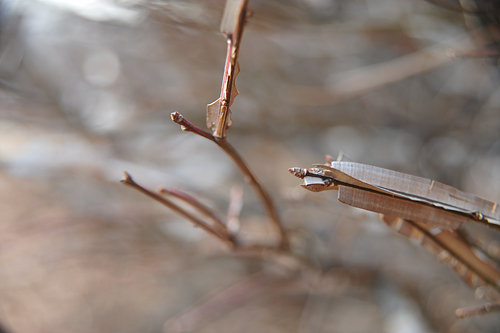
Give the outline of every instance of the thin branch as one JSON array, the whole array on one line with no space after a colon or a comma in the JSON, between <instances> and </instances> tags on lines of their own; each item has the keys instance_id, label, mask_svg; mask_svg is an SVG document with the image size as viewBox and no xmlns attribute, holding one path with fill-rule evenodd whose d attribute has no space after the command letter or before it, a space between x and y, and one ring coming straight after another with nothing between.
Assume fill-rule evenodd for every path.
<instances>
[{"instance_id":1,"label":"thin branch","mask_svg":"<svg viewBox=\"0 0 500 333\"><path fill-rule=\"evenodd\" d=\"M172 121L180 125L181 125L181 129L182 131L191 132L210 140L214 142L216 142L215 138L212 134L205 131L199 128L185 119L179 112L173 112L172 114L171 112L171 117Z\"/></svg>"},{"instance_id":2,"label":"thin branch","mask_svg":"<svg viewBox=\"0 0 500 333\"><path fill-rule=\"evenodd\" d=\"M460 308L455 311L456 318L463 319L474 316L479 316L487 314L493 312L499 312L500 310L500 303L493 303L493 304L488 302L482 306L474 307Z\"/></svg>"},{"instance_id":3,"label":"thin branch","mask_svg":"<svg viewBox=\"0 0 500 333\"><path fill-rule=\"evenodd\" d=\"M228 287L226 286L214 291L200 299L189 308L166 321L163 326L164 332L187 332L195 330L208 321L213 320L215 316L228 312L244 304L254 298L273 289L286 282L286 278L271 275L264 271L260 271L239 281Z\"/></svg>"},{"instance_id":4,"label":"thin branch","mask_svg":"<svg viewBox=\"0 0 500 333\"><path fill-rule=\"evenodd\" d=\"M183 131L191 132L197 134L214 142L223 150L226 152L243 174L246 182L251 186L258 195L265 207L267 213L271 220L278 230L280 235L280 241L279 248L283 250L289 250L289 243L288 238L280 220L273 202L271 198L265 189L261 185L246 163L236 150L232 147L226 139L219 139L211 134L200 129L188 121L178 112L171 113L172 120L176 123L180 125Z\"/></svg>"},{"instance_id":5,"label":"thin branch","mask_svg":"<svg viewBox=\"0 0 500 333\"><path fill-rule=\"evenodd\" d=\"M139 191L157 201L186 218L186 219L190 221L197 227L201 228L206 232L218 238L232 247L236 246L235 245L234 241L226 235L222 234L217 230L213 229L210 225L196 217L191 214L171 201L163 197L158 194L147 189L136 183L128 173L124 171L124 178L121 182Z\"/></svg>"},{"instance_id":6,"label":"thin branch","mask_svg":"<svg viewBox=\"0 0 500 333\"><path fill-rule=\"evenodd\" d=\"M465 283L474 288L481 285L487 285L498 292L500 288L497 281L500 281L500 272L493 265L480 259L472 249L453 231L441 230L427 224L403 219L392 216L384 215L382 221L399 233L404 236L415 241L434 255L441 261L446 261Z\"/></svg>"},{"instance_id":7,"label":"thin branch","mask_svg":"<svg viewBox=\"0 0 500 333\"><path fill-rule=\"evenodd\" d=\"M453 59L468 58L475 58L496 57L500 57L500 49L485 49L465 50L461 51L453 49L450 49L446 50L446 55L451 58Z\"/></svg>"},{"instance_id":8,"label":"thin branch","mask_svg":"<svg viewBox=\"0 0 500 333\"><path fill-rule=\"evenodd\" d=\"M491 254L487 249L488 245L485 241L476 236L472 234L463 227L456 230L457 235L465 242L485 256L489 258L489 259L497 264L497 267L500 263L500 258Z\"/></svg>"},{"instance_id":9,"label":"thin branch","mask_svg":"<svg viewBox=\"0 0 500 333\"><path fill-rule=\"evenodd\" d=\"M286 93L290 101L298 105L319 106L333 105L350 100L386 86L390 85L408 78L428 72L452 63L453 61L445 52L451 48L462 48L467 47L471 44L469 34L464 34L444 43L441 43L391 60L336 74L336 80L331 85L325 86L309 86L299 85L291 86L289 91Z\"/></svg>"},{"instance_id":10,"label":"thin branch","mask_svg":"<svg viewBox=\"0 0 500 333\"><path fill-rule=\"evenodd\" d=\"M228 231L226 226L222 220L207 206L202 203L197 199L189 194L178 189L165 188L161 188L157 191L162 194L168 194L173 196L189 204L206 216L211 219L214 223L215 228L225 236L229 239L231 236Z\"/></svg>"},{"instance_id":11,"label":"thin branch","mask_svg":"<svg viewBox=\"0 0 500 333\"><path fill-rule=\"evenodd\" d=\"M213 136L219 139L224 139L226 136L226 130L231 124L230 114L231 112L229 108L232 104L238 92L235 85L235 79L239 71L238 59L240 42L243 32L247 14L247 8L248 0L227 0L221 24L221 32L227 37L227 49L221 93L219 99L207 106L207 124L209 128L213 128Z\"/></svg>"},{"instance_id":12,"label":"thin branch","mask_svg":"<svg viewBox=\"0 0 500 333\"><path fill-rule=\"evenodd\" d=\"M230 192L230 197L228 209L227 214L227 228L230 233L234 235L238 232L241 224L240 221L240 216L241 210L243 206L243 188L239 186L233 186Z\"/></svg>"},{"instance_id":13,"label":"thin branch","mask_svg":"<svg viewBox=\"0 0 500 333\"><path fill-rule=\"evenodd\" d=\"M461 12L472 14L480 14L485 12L484 10L480 10L476 7L477 8L465 8L462 4L458 3L458 4L450 2L451 1L435 0L426 0L426 1L434 4L443 8L450 10Z\"/></svg>"}]
</instances>

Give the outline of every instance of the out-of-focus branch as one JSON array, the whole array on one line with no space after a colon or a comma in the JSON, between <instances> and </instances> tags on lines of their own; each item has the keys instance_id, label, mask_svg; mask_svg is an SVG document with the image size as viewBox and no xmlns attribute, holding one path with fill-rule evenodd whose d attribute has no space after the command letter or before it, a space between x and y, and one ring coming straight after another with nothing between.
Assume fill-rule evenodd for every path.
<instances>
[{"instance_id":1,"label":"out-of-focus branch","mask_svg":"<svg viewBox=\"0 0 500 333\"><path fill-rule=\"evenodd\" d=\"M227 227L228 231L232 234L236 234L240 227L240 214L243 204L243 189L239 186L234 186L230 192L230 197L229 204L227 212Z\"/></svg>"},{"instance_id":2,"label":"out-of-focus branch","mask_svg":"<svg viewBox=\"0 0 500 333\"><path fill-rule=\"evenodd\" d=\"M337 80L330 85L326 86L310 86L296 85L291 87L286 96L294 103L299 105L318 106L323 106L341 103L363 95L367 93L398 82L408 78L428 72L452 63L453 59L446 53L450 48L457 49L456 53L465 48L470 48L470 39L468 35L462 35L444 43L440 44L420 50L411 54L405 55L398 58L337 74Z\"/></svg>"},{"instance_id":3,"label":"out-of-focus branch","mask_svg":"<svg viewBox=\"0 0 500 333\"><path fill-rule=\"evenodd\" d=\"M262 186L241 156L229 143L226 139L219 139L212 135L200 129L188 121L178 112L171 113L172 120L181 126L182 130L197 134L214 142L225 152L226 152L243 174L246 181L252 187L259 197L264 205L267 213L273 223L278 230L280 235L280 241L279 248L283 250L289 250L289 243L288 238L280 220L273 202L267 191Z\"/></svg>"},{"instance_id":4,"label":"out-of-focus branch","mask_svg":"<svg viewBox=\"0 0 500 333\"><path fill-rule=\"evenodd\" d=\"M474 316L479 316L487 314L493 312L499 312L500 310L500 303L490 303L488 302L482 306L474 307L460 308L455 311L456 318L463 319Z\"/></svg>"},{"instance_id":5,"label":"out-of-focus branch","mask_svg":"<svg viewBox=\"0 0 500 333\"><path fill-rule=\"evenodd\" d=\"M186 218L186 219L190 221L197 227L201 228L206 232L216 237L233 248L235 247L234 240L226 233L222 233L218 230L215 229L207 223L194 216L182 208L177 205L173 202L165 198L154 192L147 189L136 183L128 173L124 171L124 178L121 182L139 191L157 201Z\"/></svg>"},{"instance_id":6,"label":"out-of-focus branch","mask_svg":"<svg viewBox=\"0 0 500 333\"><path fill-rule=\"evenodd\" d=\"M468 58L473 58L500 57L500 49L484 49L466 50L460 51L453 49L448 49L446 52L447 56L448 56L453 59Z\"/></svg>"},{"instance_id":7,"label":"out-of-focus branch","mask_svg":"<svg viewBox=\"0 0 500 333\"><path fill-rule=\"evenodd\" d=\"M271 288L275 288L279 285L287 281L281 277L273 277L262 270L240 281L229 287L219 290L217 290L202 298L190 308L165 322L163 328L165 332L185 332L194 330L206 322L212 319L215 314L222 314L235 308L243 304L253 298L263 293L268 292Z\"/></svg>"},{"instance_id":8,"label":"out-of-focus branch","mask_svg":"<svg viewBox=\"0 0 500 333\"><path fill-rule=\"evenodd\" d=\"M214 222L214 227L220 232L229 238L231 237L223 221L222 222L213 211L194 197L178 189L166 188L160 188L158 191L163 194L168 194L173 196L189 204L195 208Z\"/></svg>"}]
</instances>

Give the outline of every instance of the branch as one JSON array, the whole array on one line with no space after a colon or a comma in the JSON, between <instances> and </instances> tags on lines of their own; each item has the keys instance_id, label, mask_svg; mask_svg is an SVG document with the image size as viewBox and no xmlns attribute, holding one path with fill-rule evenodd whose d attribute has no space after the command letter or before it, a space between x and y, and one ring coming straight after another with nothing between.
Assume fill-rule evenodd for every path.
<instances>
[{"instance_id":1,"label":"branch","mask_svg":"<svg viewBox=\"0 0 500 333\"><path fill-rule=\"evenodd\" d=\"M480 58L491 57L495 58L496 57L500 57L500 49L484 49L466 50L460 51L453 49L449 49L447 50L446 51L446 55L452 59L469 58Z\"/></svg>"},{"instance_id":2,"label":"branch","mask_svg":"<svg viewBox=\"0 0 500 333\"><path fill-rule=\"evenodd\" d=\"M178 189L160 188L159 193L171 195L189 204L206 216L212 220L216 229L223 234L229 239L231 237L224 222L218 218L216 214L208 207L202 203L194 197Z\"/></svg>"},{"instance_id":3,"label":"branch","mask_svg":"<svg viewBox=\"0 0 500 333\"><path fill-rule=\"evenodd\" d=\"M460 308L455 311L456 318L463 319L474 316L479 316L494 312L500 311L500 303L495 303L493 304L488 302L482 306L474 307Z\"/></svg>"},{"instance_id":4,"label":"branch","mask_svg":"<svg viewBox=\"0 0 500 333\"><path fill-rule=\"evenodd\" d=\"M267 213L273 223L278 230L280 235L280 241L279 248L283 250L289 250L289 242L285 231L280 220L273 202L270 196L261 185L246 163L236 150L232 147L226 139L219 139L211 134L200 129L188 121L178 112L173 112L171 115L172 121L180 125L182 130L185 131L194 133L212 141L218 145L233 161L240 170L244 176L245 181L251 186L257 194L264 205Z\"/></svg>"},{"instance_id":5,"label":"branch","mask_svg":"<svg viewBox=\"0 0 500 333\"><path fill-rule=\"evenodd\" d=\"M227 0L221 24L221 32L227 37L227 51L222 86L220 96L217 100L207 106L207 127L212 128L214 137L221 139L225 138L227 129L232 123L230 115L231 112L229 108L233 103L234 99L238 93L235 84L235 79L239 71L238 56L241 39L247 15L247 8L248 0Z\"/></svg>"},{"instance_id":6,"label":"branch","mask_svg":"<svg viewBox=\"0 0 500 333\"><path fill-rule=\"evenodd\" d=\"M236 234L240 227L240 214L243 204L243 189L239 186L233 186L230 192L230 197L229 204L227 212L227 227L228 231L232 234Z\"/></svg>"},{"instance_id":7,"label":"branch","mask_svg":"<svg viewBox=\"0 0 500 333\"><path fill-rule=\"evenodd\" d=\"M135 189L150 197L164 205L170 209L176 212L184 217L193 223L195 227L199 227L208 233L216 237L226 243L231 247L234 248L235 244L232 238L225 234L220 233L220 231L213 229L210 225L196 217L191 214L171 201L163 197L158 194L147 189L136 183L128 173L124 171L124 179L120 181L126 185L130 186Z\"/></svg>"}]
</instances>

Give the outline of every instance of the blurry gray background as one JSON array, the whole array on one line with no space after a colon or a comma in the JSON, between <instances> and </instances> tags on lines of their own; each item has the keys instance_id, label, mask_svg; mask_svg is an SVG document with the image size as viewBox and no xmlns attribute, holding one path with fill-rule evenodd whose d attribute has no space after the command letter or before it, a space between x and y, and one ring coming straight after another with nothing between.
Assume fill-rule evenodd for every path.
<instances>
[{"instance_id":1,"label":"blurry gray background","mask_svg":"<svg viewBox=\"0 0 500 333\"><path fill-rule=\"evenodd\" d=\"M169 117L174 110L204 129L206 104L219 97L226 47L225 38L218 32L224 0L81 0L3 0L0 4L0 325L8 332L168 332L168 321L208 295L239 282L265 266L260 260L232 256L219 243L157 203L118 182L126 169L138 182L154 189L160 185L183 188L224 214L232 186L241 185L245 190L241 236L251 241L273 237L260 204L230 160L211 142L181 130ZM335 192L314 194L303 190L287 168L322 163L324 154L335 156L341 151L356 161L437 180L500 203L500 99L498 58L450 59L445 52L496 46L500 38L495 1L483 1L483 15L468 15L420 0L250 0L249 8L254 12L245 29L240 52L241 72L235 81L240 93L233 106L233 125L228 132L229 141L238 149L273 196L286 227L294 236L295 248L325 270L332 269L335 283L326 283L328 292L311 293L298 276L283 276L273 288L218 311L191 329L203 332L499 332L500 319L494 315L458 321L453 317L456 307L481 304L452 271L426 251L401 239L379 222L376 215L337 204ZM498 248L499 234L481 228L473 230ZM457 3L445 0L441 3L453 7Z\"/></svg>"}]
</instances>

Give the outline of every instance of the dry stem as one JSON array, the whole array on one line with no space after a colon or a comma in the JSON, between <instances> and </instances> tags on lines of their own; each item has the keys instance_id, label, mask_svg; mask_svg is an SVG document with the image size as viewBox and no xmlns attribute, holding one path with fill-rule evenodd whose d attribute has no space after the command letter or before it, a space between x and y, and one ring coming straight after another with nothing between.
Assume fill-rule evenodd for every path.
<instances>
[{"instance_id":1,"label":"dry stem","mask_svg":"<svg viewBox=\"0 0 500 333\"><path fill-rule=\"evenodd\" d=\"M194 197L178 189L164 188L160 188L159 193L171 195L189 204L195 208L214 222L214 225L217 230L229 238L231 237L227 230L226 226L223 221L222 222L213 211Z\"/></svg>"},{"instance_id":2,"label":"dry stem","mask_svg":"<svg viewBox=\"0 0 500 333\"><path fill-rule=\"evenodd\" d=\"M196 217L191 214L171 201L163 197L158 194L147 189L136 183L128 173L124 171L124 178L121 182L132 187L133 188L161 203L170 209L176 212L184 217L193 223L197 227L202 229L208 233L216 237L233 248L236 246L234 240L230 237L228 233L222 233L218 230L216 230L210 226L210 225Z\"/></svg>"},{"instance_id":3,"label":"dry stem","mask_svg":"<svg viewBox=\"0 0 500 333\"><path fill-rule=\"evenodd\" d=\"M460 319L463 319L474 316L480 316L488 313L500 311L500 303L495 303L493 304L488 302L482 306L476 307L459 308L455 312L456 317Z\"/></svg>"},{"instance_id":4,"label":"dry stem","mask_svg":"<svg viewBox=\"0 0 500 333\"><path fill-rule=\"evenodd\" d=\"M447 49L446 53L449 57L453 59L468 58L476 58L495 57L499 57L500 55L500 49L484 49L466 50L460 51L452 49Z\"/></svg>"},{"instance_id":5,"label":"dry stem","mask_svg":"<svg viewBox=\"0 0 500 333\"><path fill-rule=\"evenodd\" d=\"M226 152L243 174L246 181L255 191L264 205L267 213L271 220L278 230L280 235L280 241L279 248L282 250L289 250L289 245L288 238L280 220L273 202L270 196L261 185L246 163L236 150L232 147L226 139L219 139L211 134L200 129L188 121L178 112L173 112L171 115L172 120L176 123L180 125L183 131L192 132L210 140L217 144L220 148Z\"/></svg>"},{"instance_id":6,"label":"dry stem","mask_svg":"<svg viewBox=\"0 0 500 333\"><path fill-rule=\"evenodd\" d=\"M238 2L227 2L221 26L222 32L226 35L228 44L227 49L224 73L222 87L220 97L219 111L216 126L213 132L214 138L223 139L226 137L226 131L229 124L228 119L230 112L229 108L232 103L233 95L237 93L234 83L236 75L238 74L238 60L239 48L244 27L246 15L246 11L248 0L241 0Z\"/></svg>"}]
</instances>

